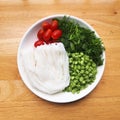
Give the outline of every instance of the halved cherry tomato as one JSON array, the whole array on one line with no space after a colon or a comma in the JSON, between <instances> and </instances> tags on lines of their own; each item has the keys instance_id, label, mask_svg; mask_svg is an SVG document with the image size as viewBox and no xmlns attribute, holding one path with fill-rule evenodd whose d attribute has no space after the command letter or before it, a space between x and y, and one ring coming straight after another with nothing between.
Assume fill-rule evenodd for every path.
<instances>
[{"instance_id":1,"label":"halved cherry tomato","mask_svg":"<svg viewBox=\"0 0 120 120\"><path fill-rule=\"evenodd\" d=\"M44 33L43 36L43 40L44 38L45 42L48 42L49 41L51 37L52 31L51 29L47 29Z\"/></svg>"},{"instance_id":2,"label":"halved cherry tomato","mask_svg":"<svg viewBox=\"0 0 120 120\"><path fill-rule=\"evenodd\" d=\"M51 38L50 37L49 41L46 42L46 44L50 44L56 42Z\"/></svg>"},{"instance_id":3,"label":"halved cherry tomato","mask_svg":"<svg viewBox=\"0 0 120 120\"><path fill-rule=\"evenodd\" d=\"M34 43L34 47L41 46L39 45L44 45L44 41L42 40L38 40Z\"/></svg>"},{"instance_id":4,"label":"halved cherry tomato","mask_svg":"<svg viewBox=\"0 0 120 120\"><path fill-rule=\"evenodd\" d=\"M45 30L49 29L51 26L49 22L46 21L42 23L42 28Z\"/></svg>"},{"instance_id":5,"label":"halved cherry tomato","mask_svg":"<svg viewBox=\"0 0 120 120\"><path fill-rule=\"evenodd\" d=\"M44 31L43 29L40 29L37 34L37 36L39 40L43 37Z\"/></svg>"},{"instance_id":6,"label":"halved cherry tomato","mask_svg":"<svg viewBox=\"0 0 120 120\"><path fill-rule=\"evenodd\" d=\"M58 29L58 21L57 20L53 20L51 24L51 30L53 31L57 29Z\"/></svg>"},{"instance_id":7,"label":"halved cherry tomato","mask_svg":"<svg viewBox=\"0 0 120 120\"><path fill-rule=\"evenodd\" d=\"M59 39L62 35L62 31L59 29L58 29L54 31L53 32L51 36L54 40L55 40Z\"/></svg>"}]
</instances>

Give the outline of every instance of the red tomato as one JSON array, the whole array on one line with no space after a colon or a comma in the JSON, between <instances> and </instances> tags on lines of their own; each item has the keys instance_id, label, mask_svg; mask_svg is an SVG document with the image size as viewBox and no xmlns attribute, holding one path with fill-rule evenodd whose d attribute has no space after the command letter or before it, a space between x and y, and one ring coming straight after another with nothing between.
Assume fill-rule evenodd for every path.
<instances>
[{"instance_id":1,"label":"red tomato","mask_svg":"<svg viewBox=\"0 0 120 120\"><path fill-rule=\"evenodd\" d=\"M58 29L54 31L53 32L51 36L54 40L56 40L62 36L62 31L59 29Z\"/></svg>"},{"instance_id":2,"label":"red tomato","mask_svg":"<svg viewBox=\"0 0 120 120\"><path fill-rule=\"evenodd\" d=\"M50 40L46 42L46 44L50 44L56 42L51 38Z\"/></svg>"},{"instance_id":3,"label":"red tomato","mask_svg":"<svg viewBox=\"0 0 120 120\"><path fill-rule=\"evenodd\" d=\"M51 26L49 23L49 22L46 21L42 23L42 28L45 30L49 29Z\"/></svg>"},{"instance_id":4,"label":"red tomato","mask_svg":"<svg viewBox=\"0 0 120 120\"><path fill-rule=\"evenodd\" d=\"M53 20L51 24L51 30L53 31L57 29L58 29L58 21L57 20Z\"/></svg>"},{"instance_id":5,"label":"red tomato","mask_svg":"<svg viewBox=\"0 0 120 120\"><path fill-rule=\"evenodd\" d=\"M44 33L43 36L43 40L44 38L45 42L48 42L49 41L51 37L52 31L51 29L47 29Z\"/></svg>"},{"instance_id":6,"label":"red tomato","mask_svg":"<svg viewBox=\"0 0 120 120\"><path fill-rule=\"evenodd\" d=\"M43 37L44 31L45 30L40 29L37 34L37 36L39 39L39 40Z\"/></svg>"},{"instance_id":7,"label":"red tomato","mask_svg":"<svg viewBox=\"0 0 120 120\"><path fill-rule=\"evenodd\" d=\"M42 40L38 40L34 43L34 47L41 46L39 45L44 45L44 41Z\"/></svg>"}]
</instances>

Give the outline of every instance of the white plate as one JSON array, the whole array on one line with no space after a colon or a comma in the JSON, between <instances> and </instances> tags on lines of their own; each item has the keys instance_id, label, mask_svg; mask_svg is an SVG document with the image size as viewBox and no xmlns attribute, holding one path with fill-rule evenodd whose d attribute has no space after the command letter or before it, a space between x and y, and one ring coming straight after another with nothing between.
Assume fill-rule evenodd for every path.
<instances>
[{"instance_id":1,"label":"white plate","mask_svg":"<svg viewBox=\"0 0 120 120\"><path fill-rule=\"evenodd\" d=\"M20 43L18 50L17 60L18 68L20 74L23 81L28 88L35 94L41 98L46 100L49 101L59 103L66 103L75 101L80 99L84 97L90 93L97 85L101 79L102 76L104 71L105 65L105 52L103 52L103 56L102 56L104 60L103 65L97 68L98 72L96 76L96 80L93 83L83 90L81 90L79 94L74 94L66 92L61 92L53 95L49 95L37 90L38 89L33 88L29 81L27 81L26 76L26 75L23 68L22 69L22 65L20 55L20 51L24 49L28 49L28 48L33 46L33 43L37 40L37 36L36 35L38 31L40 28L42 22L46 20L48 21L52 21L50 20L57 17L58 18L63 18L61 17L65 16L64 14L59 14L61 15L57 14L59 15L54 15L46 17L38 21L30 27L23 37ZM71 16L69 17L77 22L83 27L91 29L93 31L95 31L96 36L99 37L99 36L95 30L87 23L83 20L73 16ZM66 15L67 16L69 16L70 15Z\"/></svg>"}]
</instances>

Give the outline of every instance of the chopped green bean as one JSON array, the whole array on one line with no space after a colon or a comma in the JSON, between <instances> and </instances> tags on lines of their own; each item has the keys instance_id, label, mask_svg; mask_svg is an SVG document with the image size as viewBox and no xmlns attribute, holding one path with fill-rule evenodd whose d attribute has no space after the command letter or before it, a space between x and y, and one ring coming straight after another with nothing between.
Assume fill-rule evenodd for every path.
<instances>
[{"instance_id":1,"label":"chopped green bean","mask_svg":"<svg viewBox=\"0 0 120 120\"><path fill-rule=\"evenodd\" d=\"M81 53L68 53L69 57L69 61L70 77L70 82L69 86L64 89L64 91L68 92L72 92L73 94L78 93L83 89L84 89L93 82L94 82L95 78L96 78L97 70L97 66L89 56L84 54L85 53L79 52Z\"/></svg>"}]
</instances>

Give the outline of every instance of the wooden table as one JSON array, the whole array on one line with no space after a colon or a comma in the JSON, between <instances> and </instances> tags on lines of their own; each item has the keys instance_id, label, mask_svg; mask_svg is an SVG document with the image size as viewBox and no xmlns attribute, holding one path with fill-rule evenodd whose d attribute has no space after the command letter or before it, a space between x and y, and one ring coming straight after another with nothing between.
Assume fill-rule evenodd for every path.
<instances>
[{"instance_id":1,"label":"wooden table","mask_svg":"<svg viewBox=\"0 0 120 120\"><path fill-rule=\"evenodd\" d=\"M118 0L0 0L0 120L95 120L120 120L120 1ZM104 74L99 84L92 93L87 96L79 101L67 104L57 104L48 102L38 97L31 92L24 84L19 74L16 60L18 47L21 39L26 30L34 23L38 20L49 15L57 14L59 13L64 13L76 16L83 19L93 26L97 31L101 37L103 41L106 48L106 65Z\"/></svg>"}]
</instances>

